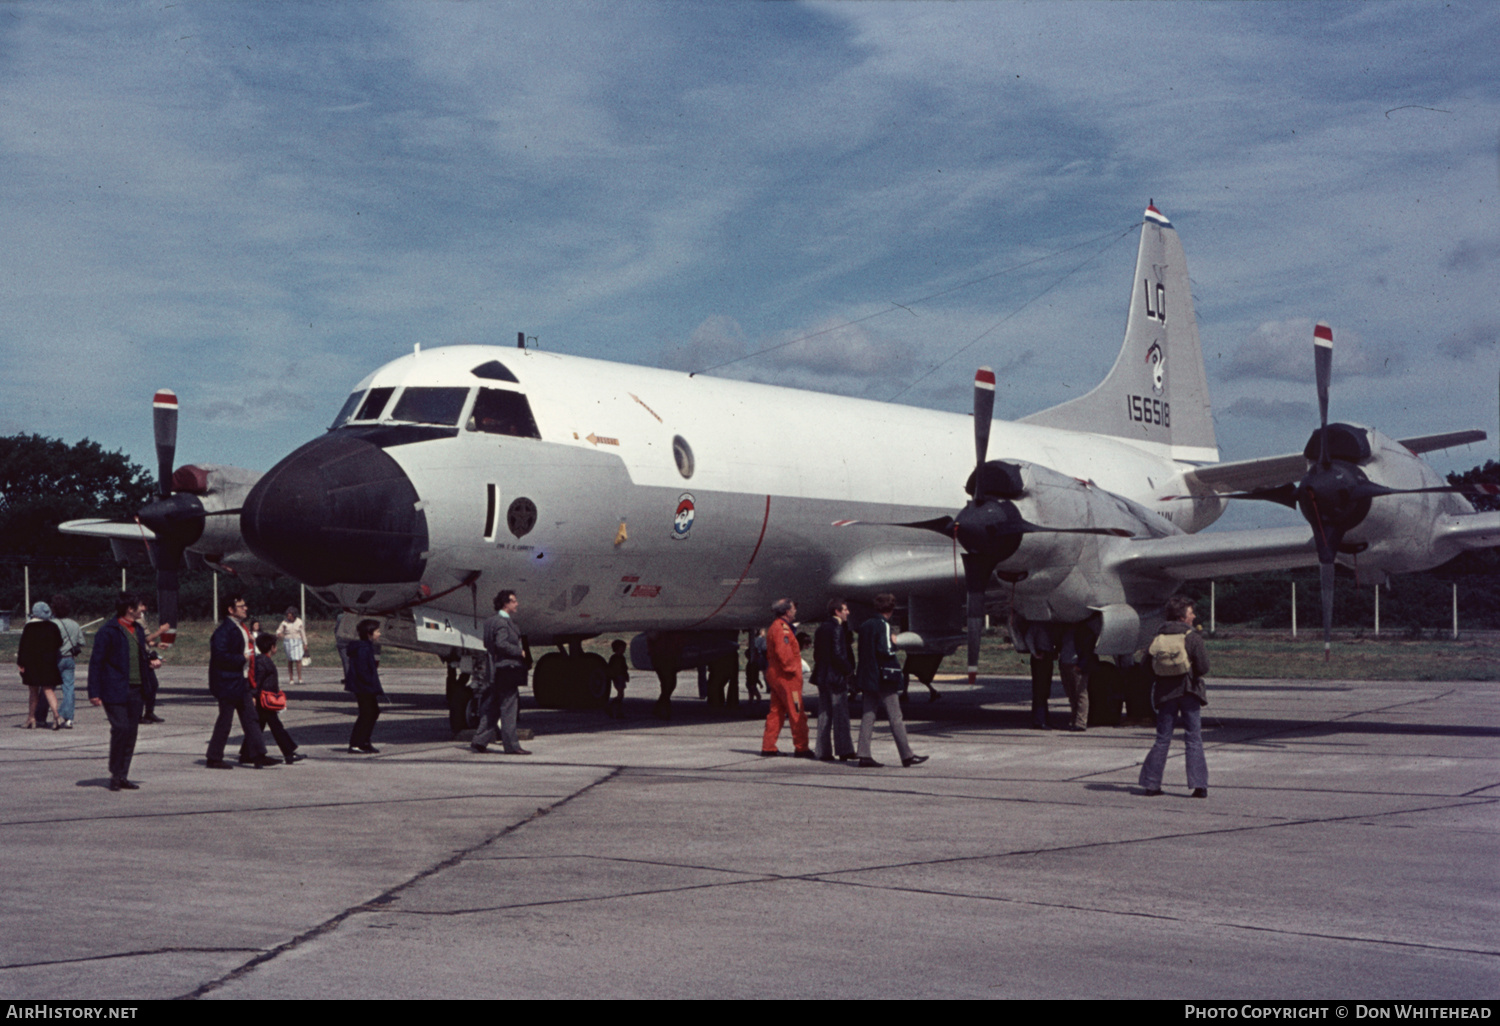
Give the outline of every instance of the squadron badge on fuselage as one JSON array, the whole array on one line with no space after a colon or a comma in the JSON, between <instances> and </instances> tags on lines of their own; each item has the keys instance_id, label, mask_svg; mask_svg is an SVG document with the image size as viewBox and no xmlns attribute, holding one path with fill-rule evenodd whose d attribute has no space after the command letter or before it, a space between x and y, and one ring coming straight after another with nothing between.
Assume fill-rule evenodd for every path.
<instances>
[{"instance_id":1,"label":"squadron badge on fuselage","mask_svg":"<svg viewBox=\"0 0 1500 1026\"><path fill-rule=\"evenodd\" d=\"M693 525L695 517L695 503L692 495L684 492L680 497L676 509L673 525L673 532L672 537L676 540L683 540L687 538Z\"/></svg>"}]
</instances>

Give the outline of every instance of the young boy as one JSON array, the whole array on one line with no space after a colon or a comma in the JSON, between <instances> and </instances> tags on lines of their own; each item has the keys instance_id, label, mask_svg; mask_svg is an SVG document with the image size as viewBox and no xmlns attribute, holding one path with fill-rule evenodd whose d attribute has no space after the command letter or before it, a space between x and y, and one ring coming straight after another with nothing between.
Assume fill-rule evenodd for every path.
<instances>
[{"instance_id":1,"label":"young boy","mask_svg":"<svg viewBox=\"0 0 1500 1026\"><path fill-rule=\"evenodd\" d=\"M623 718L623 697L629 678L628 668L625 656L627 645L625 641L616 638L611 645L613 653L608 663L608 681L616 689L616 697L609 701L609 715L614 718Z\"/></svg>"},{"instance_id":2,"label":"young boy","mask_svg":"<svg viewBox=\"0 0 1500 1026\"><path fill-rule=\"evenodd\" d=\"M261 632L256 638L256 647L259 653L254 660L254 679L257 692L277 696L282 696L274 656L279 641L275 635ZM268 725L287 765L291 765L306 757L296 753L297 745L279 719L279 711L266 709L257 693L256 704L260 726L263 731ZM248 749L242 745L239 761L243 764L253 761Z\"/></svg>"}]
</instances>

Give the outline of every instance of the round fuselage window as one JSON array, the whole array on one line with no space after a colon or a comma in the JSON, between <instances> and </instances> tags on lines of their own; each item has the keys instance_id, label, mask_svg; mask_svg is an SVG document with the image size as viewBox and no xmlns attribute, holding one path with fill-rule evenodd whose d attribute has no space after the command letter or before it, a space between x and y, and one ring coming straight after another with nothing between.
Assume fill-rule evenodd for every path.
<instances>
[{"instance_id":1,"label":"round fuselage window","mask_svg":"<svg viewBox=\"0 0 1500 1026\"><path fill-rule=\"evenodd\" d=\"M692 477L695 467L694 457L690 446L682 436L678 435L673 438L673 454L678 470L685 479Z\"/></svg>"}]
</instances>

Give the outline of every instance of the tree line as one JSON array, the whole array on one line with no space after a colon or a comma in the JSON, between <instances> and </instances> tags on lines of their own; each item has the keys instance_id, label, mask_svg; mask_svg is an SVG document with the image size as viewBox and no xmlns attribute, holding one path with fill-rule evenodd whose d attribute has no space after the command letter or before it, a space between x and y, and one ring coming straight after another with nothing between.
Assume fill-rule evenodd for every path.
<instances>
[{"instance_id":1,"label":"tree line","mask_svg":"<svg viewBox=\"0 0 1500 1026\"><path fill-rule=\"evenodd\" d=\"M73 444L32 434L0 436L0 610L21 618L28 572L31 602L45 601L58 592L70 595L77 619L84 621L111 614L120 586L120 568L108 540L61 534L56 525L69 520L95 518L129 522L156 491L152 473L120 452L108 452L89 438ZM301 600L298 583L279 577L271 580L249 579L219 582L221 596L229 589L243 592L255 610L275 613ZM180 610L185 619L208 619L212 615L213 571L188 569L181 576ZM132 556L125 570L128 587L155 602L155 574L141 546L131 546ZM310 593L309 614L315 615Z\"/></svg>"}]
</instances>

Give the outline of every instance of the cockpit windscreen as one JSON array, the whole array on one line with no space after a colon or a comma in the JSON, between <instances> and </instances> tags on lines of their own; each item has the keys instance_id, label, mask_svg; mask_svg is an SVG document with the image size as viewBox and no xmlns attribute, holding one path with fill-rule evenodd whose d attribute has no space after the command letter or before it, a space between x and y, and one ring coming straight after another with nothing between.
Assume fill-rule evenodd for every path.
<instances>
[{"instance_id":1,"label":"cockpit windscreen","mask_svg":"<svg viewBox=\"0 0 1500 1026\"><path fill-rule=\"evenodd\" d=\"M352 419L356 421L377 420L395 389L388 387L370 389L364 402Z\"/></svg>"},{"instance_id":2,"label":"cockpit windscreen","mask_svg":"<svg viewBox=\"0 0 1500 1026\"><path fill-rule=\"evenodd\" d=\"M406 387L389 418L397 422L452 426L457 425L470 389L459 387Z\"/></svg>"},{"instance_id":3,"label":"cockpit windscreen","mask_svg":"<svg viewBox=\"0 0 1500 1026\"><path fill-rule=\"evenodd\" d=\"M526 438L541 438L526 396L517 392L499 389L481 388L467 424L467 430L493 434L500 434Z\"/></svg>"},{"instance_id":4,"label":"cockpit windscreen","mask_svg":"<svg viewBox=\"0 0 1500 1026\"><path fill-rule=\"evenodd\" d=\"M350 419L365 393L358 391L350 395L332 423L330 430L340 427Z\"/></svg>"}]
</instances>

